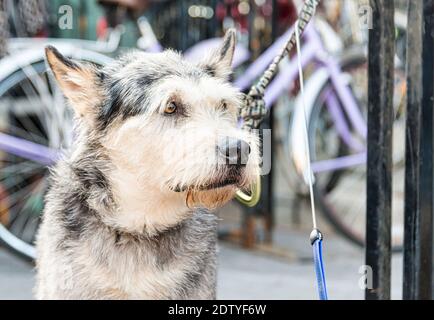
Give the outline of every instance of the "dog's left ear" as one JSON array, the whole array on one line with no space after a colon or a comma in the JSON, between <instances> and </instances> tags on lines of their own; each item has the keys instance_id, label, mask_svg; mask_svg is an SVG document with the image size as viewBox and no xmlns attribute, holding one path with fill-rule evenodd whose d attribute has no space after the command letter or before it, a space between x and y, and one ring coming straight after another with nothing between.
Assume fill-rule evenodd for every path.
<instances>
[{"instance_id":1,"label":"dog's left ear","mask_svg":"<svg viewBox=\"0 0 434 320\"><path fill-rule=\"evenodd\" d=\"M200 62L199 65L204 71L212 76L220 77L226 80L232 72L232 63L235 49L236 41L236 29L229 29L226 33L220 46L217 50L215 50L204 59L204 61Z\"/></svg>"},{"instance_id":2,"label":"dog's left ear","mask_svg":"<svg viewBox=\"0 0 434 320\"><path fill-rule=\"evenodd\" d=\"M95 117L97 107L101 100L101 96L100 81L96 67L79 63L65 57L55 48L51 46L47 46L45 50L47 61L63 93L67 97L78 116L88 121L92 122Z\"/></svg>"}]
</instances>

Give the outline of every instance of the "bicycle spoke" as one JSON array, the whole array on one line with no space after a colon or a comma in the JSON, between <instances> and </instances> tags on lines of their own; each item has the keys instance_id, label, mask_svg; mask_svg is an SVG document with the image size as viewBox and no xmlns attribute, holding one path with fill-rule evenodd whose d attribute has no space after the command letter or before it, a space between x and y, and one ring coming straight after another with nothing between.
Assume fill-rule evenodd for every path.
<instances>
[{"instance_id":1,"label":"bicycle spoke","mask_svg":"<svg viewBox=\"0 0 434 320\"><path fill-rule=\"evenodd\" d=\"M45 168L41 168L41 169L37 170L39 169L32 170L28 172L23 173L19 173L19 177L11 176L1 180L4 181L1 184L4 188L8 190L12 187L16 186L25 181L38 174L38 172L43 172ZM7 182L10 181L9 183Z\"/></svg>"},{"instance_id":2,"label":"bicycle spoke","mask_svg":"<svg viewBox=\"0 0 434 320\"><path fill-rule=\"evenodd\" d=\"M40 93L39 95L42 99L44 103L43 105L50 116L52 117L54 108L53 109L52 99L48 99L46 98L51 96L51 95L46 84L41 78L40 74L38 74L31 66L25 65L27 66L22 66L22 70L23 70L27 77L27 78L38 91Z\"/></svg>"},{"instance_id":3,"label":"bicycle spoke","mask_svg":"<svg viewBox=\"0 0 434 320\"><path fill-rule=\"evenodd\" d=\"M14 155L15 159L0 159L0 163L6 163L4 164L12 163L11 165L1 166L0 167L0 172L7 172L12 171L9 173L14 173L16 169L16 168L25 167L30 167L41 166L40 164L30 160L24 159L17 160L17 159L16 155L15 157Z\"/></svg>"},{"instance_id":4,"label":"bicycle spoke","mask_svg":"<svg viewBox=\"0 0 434 320\"><path fill-rule=\"evenodd\" d=\"M8 129L12 129L11 132L5 132L11 135L16 136L20 138L32 141L38 143L38 144L47 145L47 139L32 132L27 131L11 124L9 123L8 125Z\"/></svg>"},{"instance_id":5,"label":"bicycle spoke","mask_svg":"<svg viewBox=\"0 0 434 320\"><path fill-rule=\"evenodd\" d=\"M0 177L0 186L7 195L11 189L12 190L23 182L39 174L43 174L46 169L43 167L34 167L28 166L30 167L24 167L21 169L16 169L10 170L15 173L13 175L9 174L5 174L4 170L0 169L0 173L5 176ZM8 198L4 197L0 201L4 201Z\"/></svg>"},{"instance_id":6,"label":"bicycle spoke","mask_svg":"<svg viewBox=\"0 0 434 320\"><path fill-rule=\"evenodd\" d=\"M20 219L20 224L14 228L19 231L19 232L18 236L23 239L25 234L25 231L29 221L35 219L35 217L34 213L36 212L40 214L43 211L39 210L36 211L34 205L30 204L31 201L34 202L36 198L36 202L40 199L37 199L37 195L41 193L41 192L36 189L43 189L43 185L42 181L45 181L41 179L41 183L36 186L32 191L27 199L24 203L21 209L18 214L24 217L23 219Z\"/></svg>"},{"instance_id":7,"label":"bicycle spoke","mask_svg":"<svg viewBox=\"0 0 434 320\"><path fill-rule=\"evenodd\" d=\"M21 219L21 217L19 214L19 210L14 210L17 208L18 208L23 205L23 201L30 197L31 193L27 193L26 195L14 202L14 204L8 208L9 215L13 215L13 217L14 218L10 219L8 227L9 229L13 229L15 224L17 220Z\"/></svg>"},{"instance_id":8,"label":"bicycle spoke","mask_svg":"<svg viewBox=\"0 0 434 320\"><path fill-rule=\"evenodd\" d=\"M60 140L58 136L58 127L57 125L59 120L57 116L57 110L48 88L47 84L42 80L40 74L36 73L34 69L28 66L24 66L23 70L32 84L39 92L39 96L43 102L42 104L45 110L51 119L50 124L50 128L47 127L47 134L50 138L50 142L52 142L52 145L57 146L59 145Z\"/></svg>"},{"instance_id":9,"label":"bicycle spoke","mask_svg":"<svg viewBox=\"0 0 434 320\"><path fill-rule=\"evenodd\" d=\"M41 178L41 182L34 190L33 198L34 200L30 209L32 214L30 215L32 216L31 221L37 219L39 219L42 213L44 202L43 204L44 199L44 195L47 189L47 182L46 178L42 179ZM25 225L24 228L25 229L27 225ZM35 205L35 201L37 202Z\"/></svg>"},{"instance_id":10,"label":"bicycle spoke","mask_svg":"<svg viewBox=\"0 0 434 320\"><path fill-rule=\"evenodd\" d=\"M0 131L13 131L13 134L26 139L36 141L42 144L46 144L47 141L40 129L36 127L32 126L32 130L25 130L16 126L10 121L8 121L6 128L2 128ZM34 106L34 103L32 99L26 98L26 102L20 102L19 99L25 99L23 98L19 98L14 96L10 93L4 95L6 96L0 100L3 106L2 107L6 109L2 112L10 111L12 115L18 117L18 113L20 112L20 106L25 105L30 105Z\"/></svg>"},{"instance_id":11,"label":"bicycle spoke","mask_svg":"<svg viewBox=\"0 0 434 320\"><path fill-rule=\"evenodd\" d=\"M21 200L25 199L26 197L30 195L30 190L38 183L40 183L40 181L34 181L29 185L17 191L10 195L9 195L3 199L7 204L8 206L4 207L9 211L17 205L20 201ZM14 199L12 201L8 200L10 199Z\"/></svg>"},{"instance_id":12,"label":"bicycle spoke","mask_svg":"<svg viewBox=\"0 0 434 320\"><path fill-rule=\"evenodd\" d=\"M30 97L35 97L35 100L38 95L35 90L27 81L20 83L19 85L25 93L26 97L35 110L36 112L40 110L40 107L44 107L44 103L41 99L37 99L40 101L40 104L37 104L34 99L30 99ZM31 127L33 130L29 130L35 132L34 130L37 130L41 135L43 135L42 131L36 126L32 123L31 122ZM46 126L46 121L41 121L41 124L44 128L48 136L48 129ZM46 115L51 119L52 118L50 114ZM24 127L24 129L29 129L29 127ZM30 117L22 117L26 119ZM28 92L33 92L33 94Z\"/></svg>"},{"instance_id":13,"label":"bicycle spoke","mask_svg":"<svg viewBox=\"0 0 434 320\"><path fill-rule=\"evenodd\" d=\"M332 197L338 201L341 208L346 203L345 210L346 211L342 210L343 214L343 218L351 225L360 215L360 211L364 209L365 202L366 186L364 176L364 172L360 172L360 170L353 170L351 177L348 173L347 177L343 176L341 184L336 188L343 191L343 194L341 193L335 195ZM353 194L358 194L357 199L354 199ZM360 200L358 205L356 208L356 200Z\"/></svg>"},{"instance_id":14,"label":"bicycle spoke","mask_svg":"<svg viewBox=\"0 0 434 320\"><path fill-rule=\"evenodd\" d=\"M54 109L56 116L57 132L59 133L59 137L66 146L70 145L72 138L72 134L73 130L72 125L72 111L67 105L64 98L63 94L55 82L54 83L52 77L48 76L48 73L44 73L44 78L47 85L49 91L52 92L52 97L54 105ZM60 140L57 144L60 145Z\"/></svg>"}]
</instances>

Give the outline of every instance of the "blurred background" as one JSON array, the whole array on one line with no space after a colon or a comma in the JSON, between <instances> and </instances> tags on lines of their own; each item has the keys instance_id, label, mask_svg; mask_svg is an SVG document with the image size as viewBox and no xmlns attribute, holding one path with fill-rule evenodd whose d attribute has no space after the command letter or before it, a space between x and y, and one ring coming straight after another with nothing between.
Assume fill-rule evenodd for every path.
<instances>
[{"instance_id":1,"label":"blurred background","mask_svg":"<svg viewBox=\"0 0 434 320\"><path fill-rule=\"evenodd\" d=\"M292 0L44 0L0 0L0 299L31 299L34 282L34 240L43 206L43 197L48 185L47 179L48 167L54 164L57 152L73 142L70 110L66 108L61 94L46 71L43 49L47 43L54 44L63 54L100 65L107 63L122 52L131 48L155 53L169 47L178 50L192 60L217 46L220 38L228 28L237 28L238 44L235 55L233 82L240 90L247 91L272 60L286 39L301 7L302 1ZM315 188L319 225L325 236L324 252L330 299L364 299L363 278L366 202L367 39L370 20L369 1L345 0L322 0L316 15L303 39L302 48L310 148L316 180ZM265 96L270 108L269 116L261 128L271 128L271 135L266 137L271 143L271 173L262 177L261 200L257 206L250 208L235 201L218 211L221 221L219 229L220 245L218 299L316 299L315 279L309 235L312 225L308 189L304 179L306 146L302 141L300 86L296 66L296 55L292 53L290 59L285 59ZM393 249L392 298L401 298L402 275L404 143L406 91L405 73L407 14L405 1L395 1L396 42L394 107L395 113L393 208ZM350 99L342 99L346 92L350 94Z\"/></svg>"}]
</instances>

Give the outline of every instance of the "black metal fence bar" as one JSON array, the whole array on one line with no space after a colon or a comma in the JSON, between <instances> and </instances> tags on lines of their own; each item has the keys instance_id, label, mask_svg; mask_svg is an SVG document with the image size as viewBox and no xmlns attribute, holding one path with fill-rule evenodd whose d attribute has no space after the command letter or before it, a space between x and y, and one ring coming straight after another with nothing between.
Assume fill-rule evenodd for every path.
<instances>
[{"instance_id":1,"label":"black metal fence bar","mask_svg":"<svg viewBox=\"0 0 434 320\"><path fill-rule=\"evenodd\" d=\"M373 274L373 288L367 288L365 294L366 299L390 299L391 253L391 200L392 178L392 144L393 110L394 64L395 31L394 22L394 2L389 0L371 0L373 28L369 31L368 102L368 150L367 173L367 202L366 251L366 264L372 268Z\"/></svg>"},{"instance_id":2,"label":"black metal fence bar","mask_svg":"<svg viewBox=\"0 0 434 320\"><path fill-rule=\"evenodd\" d=\"M408 25L407 34L407 52L411 52L407 60L407 108L406 131L406 153L404 223L404 258L403 281L403 299L416 299L418 290L417 271L418 268L414 262L417 260L418 251L416 245L418 237L420 210L419 198L420 176L419 165L420 167L420 136L421 114L423 90L422 85L422 43L423 39L422 35L423 25L423 1L410 1L408 5L408 21L413 21Z\"/></svg>"},{"instance_id":3,"label":"black metal fence bar","mask_svg":"<svg viewBox=\"0 0 434 320\"><path fill-rule=\"evenodd\" d=\"M422 58L423 74L422 78L423 84L422 115L421 140L420 207L420 236L419 240L420 252L419 260L415 263L420 264L418 276L419 287L418 289L419 299L432 299L432 291L433 239L433 208L434 186L434 170L433 165L434 143L434 131L433 127L434 121L434 19L434 0L424 0L424 21L423 54Z\"/></svg>"},{"instance_id":4,"label":"black metal fence bar","mask_svg":"<svg viewBox=\"0 0 434 320\"><path fill-rule=\"evenodd\" d=\"M408 96L407 113L406 146L405 224L403 299L432 299L432 294L433 218L433 206L434 178L433 161L434 139L433 134L434 114L433 109L434 67L433 63L434 57L434 37L433 18L434 0L426 0L422 1L409 1L409 10L408 42L407 75Z\"/></svg>"},{"instance_id":5,"label":"black metal fence bar","mask_svg":"<svg viewBox=\"0 0 434 320\"><path fill-rule=\"evenodd\" d=\"M417 278L418 267L415 263L418 259L419 226L420 214L419 197L420 177L419 173L420 159L420 128L423 90L422 89L422 47L423 1L410 1L408 5L408 21L413 21L408 25L407 34L407 50L411 50L412 54L407 61L407 111L406 134L405 159L405 194L404 217L404 261L403 284L403 299L417 299L418 293L418 283Z\"/></svg>"}]
</instances>

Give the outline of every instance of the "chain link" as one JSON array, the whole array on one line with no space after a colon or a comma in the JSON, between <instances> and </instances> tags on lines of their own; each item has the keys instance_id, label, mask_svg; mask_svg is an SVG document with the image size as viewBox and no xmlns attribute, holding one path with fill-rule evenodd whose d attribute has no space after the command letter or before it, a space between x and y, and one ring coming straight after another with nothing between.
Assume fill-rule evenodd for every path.
<instances>
[{"instance_id":1,"label":"chain link","mask_svg":"<svg viewBox=\"0 0 434 320\"><path fill-rule=\"evenodd\" d=\"M293 31L289 39L278 55L274 58L272 62L256 84L252 86L248 94L244 95L243 99L243 103L239 110L239 115L243 120L243 129L249 130L257 128L268 114L264 99L264 94L266 89L270 82L278 71L278 66L282 59L290 53L296 43L296 33ZM298 34L301 35L314 14L318 5L321 0L307 0L304 4L297 22L295 25L298 29Z\"/></svg>"}]
</instances>

